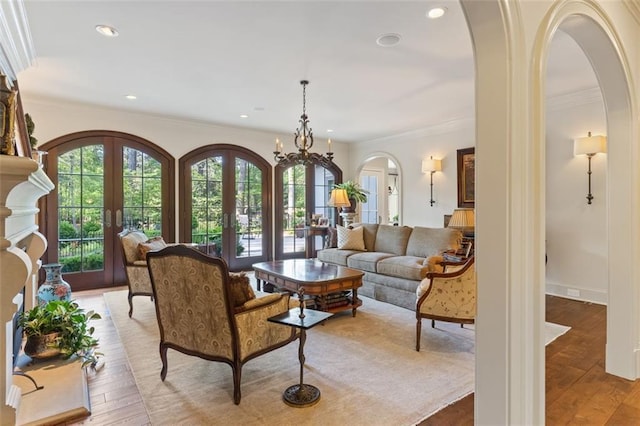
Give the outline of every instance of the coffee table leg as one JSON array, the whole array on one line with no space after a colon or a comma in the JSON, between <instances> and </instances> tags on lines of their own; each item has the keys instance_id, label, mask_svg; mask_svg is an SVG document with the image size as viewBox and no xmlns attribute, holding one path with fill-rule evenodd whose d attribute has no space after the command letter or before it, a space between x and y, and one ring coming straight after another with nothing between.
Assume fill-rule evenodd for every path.
<instances>
[{"instance_id":1,"label":"coffee table leg","mask_svg":"<svg viewBox=\"0 0 640 426\"><path fill-rule=\"evenodd\" d=\"M306 333L304 329L300 329L299 357L300 367L300 383L289 387L283 392L283 399L285 403L291 406L300 408L314 405L320 400L320 390L315 386L307 384L303 384L303 371L305 359L303 349L306 338Z\"/></svg>"},{"instance_id":2,"label":"coffee table leg","mask_svg":"<svg viewBox=\"0 0 640 426\"><path fill-rule=\"evenodd\" d=\"M358 300L357 293L357 288L353 288L355 289L352 289L352 302L353 306L352 311L352 317L355 317L356 315L357 303L359 299Z\"/></svg>"}]
</instances>

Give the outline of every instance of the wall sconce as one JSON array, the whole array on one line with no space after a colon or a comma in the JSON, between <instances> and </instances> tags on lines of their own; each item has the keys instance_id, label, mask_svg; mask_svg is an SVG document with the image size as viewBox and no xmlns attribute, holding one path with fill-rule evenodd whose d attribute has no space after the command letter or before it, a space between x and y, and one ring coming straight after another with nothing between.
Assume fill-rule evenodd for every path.
<instances>
[{"instance_id":1,"label":"wall sconce","mask_svg":"<svg viewBox=\"0 0 640 426\"><path fill-rule=\"evenodd\" d=\"M606 153L606 136L592 136L589 131L587 137L579 138L574 140L574 155L587 155L588 161L588 194L587 196L588 204L592 204L593 196L591 192L591 158L598 153Z\"/></svg>"},{"instance_id":2,"label":"wall sconce","mask_svg":"<svg viewBox=\"0 0 640 426\"><path fill-rule=\"evenodd\" d=\"M433 206L435 202L433 198L433 174L437 171L442 171L441 164L441 159L434 159L432 155L428 160L422 160L422 173L430 173L430 205Z\"/></svg>"}]
</instances>

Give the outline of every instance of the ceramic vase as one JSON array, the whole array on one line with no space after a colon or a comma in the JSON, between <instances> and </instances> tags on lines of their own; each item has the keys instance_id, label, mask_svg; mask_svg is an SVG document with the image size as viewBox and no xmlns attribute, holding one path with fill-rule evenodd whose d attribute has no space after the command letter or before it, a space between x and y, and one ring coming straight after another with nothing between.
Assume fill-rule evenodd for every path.
<instances>
[{"instance_id":1,"label":"ceramic vase","mask_svg":"<svg viewBox=\"0 0 640 426\"><path fill-rule=\"evenodd\" d=\"M45 271L45 281L40 286L38 290L37 297L39 305L44 305L50 301L55 300L71 300L71 287L67 282L63 280L61 272L63 265L58 263L53 264L46 264L42 266Z\"/></svg>"}]
</instances>

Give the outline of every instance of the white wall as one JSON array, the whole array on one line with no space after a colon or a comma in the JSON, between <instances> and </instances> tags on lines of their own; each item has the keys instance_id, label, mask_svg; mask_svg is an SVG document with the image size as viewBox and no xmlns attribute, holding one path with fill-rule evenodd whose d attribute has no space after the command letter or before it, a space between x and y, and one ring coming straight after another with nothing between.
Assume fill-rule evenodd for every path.
<instances>
[{"instance_id":1,"label":"white wall","mask_svg":"<svg viewBox=\"0 0 640 426\"><path fill-rule=\"evenodd\" d=\"M602 98L599 89L588 91L547 101L546 164L546 251L548 258L546 269L546 293L606 304L608 289L608 258L606 213L607 203L607 154L598 154L592 158L592 193L594 197L591 205L587 205L588 179L587 175L588 165L586 156L573 156L573 139L586 136L589 130L594 135L606 135L606 120ZM572 295L569 290L577 290L579 294Z\"/></svg>"},{"instance_id":2,"label":"white wall","mask_svg":"<svg viewBox=\"0 0 640 426\"><path fill-rule=\"evenodd\" d=\"M23 90L21 96L25 113L29 113L36 124L34 134L40 145L58 137L71 133L89 130L108 130L124 132L144 138L163 148L175 157L177 170L179 158L196 148L212 144L231 144L243 146L257 153L274 165L273 154L276 138L283 142L285 153L295 149L291 135L223 126L207 123L174 119L160 116L148 115L67 102L30 96L28 92ZM348 177L349 166L348 150L344 143L332 142L335 162ZM180 240L178 221L178 206L176 202L176 239ZM319 140L314 146L320 154L326 149ZM179 192L178 176L176 174L176 200ZM296 122L296 117L292 117L292 124Z\"/></svg>"},{"instance_id":3,"label":"white wall","mask_svg":"<svg viewBox=\"0 0 640 426\"><path fill-rule=\"evenodd\" d=\"M547 135L547 211L546 246L549 260L546 269L546 288L548 293L567 297L567 289L580 290L579 299L602 303L607 301L606 193L606 155L596 155L592 162L592 191L595 197L592 205L586 205L587 190L586 157L573 157L573 138L583 136L590 130L596 134L605 132L606 126L601 95L596 89L548 100ZM344 179L352 179L373 153L390 153L397 161L400 174L402 225L443 227L443 216L452 212L457 206L457 169L456 150L474 146L474 121L469 119L447 123L417 132L349 145L335 143L335 162L345 171ZM25 111L31 114L36 124L35 135L41 144L60 136L77 131L102 129L126 132L148 139L170 152L176 159L199 146L217 143L227 143L245 146L261 155L273 164L273 140L279 136L291 150L292 144L285 135L126 112L33 97L22 93ZM421 173L421 159L431 156L442 159L442 172L434 173L434 207L429 206L429 175Z\"/></svg>"},{"instance_id":4,"label":"white wall","mask_svg":"<svg viewBox=\"0 0 640 426\"><path fill-rule=\"evenodd\" d=\"M361 142L350 146L351 169L357 172L369 157L375 154L388 153L398 161L401 214L401 225L412 226L443 227L443 215L450 214L457 206L457 165L456 150L475 146L474 120L469 118L393 137ZM435 206L429 206L430 193L429 174L421 173L421 161L431 156L442 159L442 172L436 172L433 176Z\"/></svg>"}]
</instances>

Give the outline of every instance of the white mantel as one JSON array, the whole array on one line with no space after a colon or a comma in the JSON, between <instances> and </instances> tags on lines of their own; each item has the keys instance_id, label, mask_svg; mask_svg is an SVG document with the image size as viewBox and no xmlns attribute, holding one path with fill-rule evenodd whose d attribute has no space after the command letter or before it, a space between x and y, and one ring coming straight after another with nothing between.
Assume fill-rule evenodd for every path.
<instances>
[{"instance_id":1,"label":"white mantel","mask_svg":"<svg viewBox=\"0 0 640 426\"><path fill-rule=\"evenodd\" d=\"M16 410L20 402L20 388L13 385L12 374L12 347L13 331L12 320L17 308L14 300L23 287L25 288L25 309L29 309L34 304L37 281L36 275L40 265L40 258L46 249L47 242L43 235L38 232L37 217L37 200L54 189L53 183L36 162L28 158L0 155L0 346L0 421L1 425L15 425Z\"/></svg>"}]
</instances>

